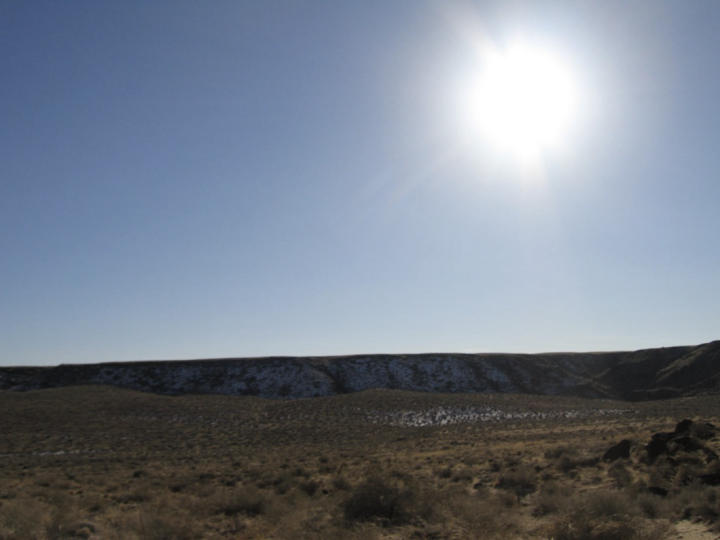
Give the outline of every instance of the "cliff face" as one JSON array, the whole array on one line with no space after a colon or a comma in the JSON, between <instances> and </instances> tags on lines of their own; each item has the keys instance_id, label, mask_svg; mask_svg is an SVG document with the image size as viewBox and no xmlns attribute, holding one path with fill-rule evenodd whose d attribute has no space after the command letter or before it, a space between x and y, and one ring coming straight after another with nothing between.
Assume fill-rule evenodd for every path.
<instances>
[{"instance_id":1,"label":"cliff face","mask_svg":"<svg viewBox=\"0 0 720 540\"><path fill-rule=\"evenodd\" d=\"M259 396L273 398L290 398L323 396L375 388L386 388L433 392L502 392L630 399L651 399L720 391L720 341L693 347L678 347L627 352L594 353L504 354L440 354L341 356L335 357L287 357L209 360L140 362L0 368L0 390L28 390L71 385L101 384L166 394L203 393Z\"/></svg>"}]
</instances>

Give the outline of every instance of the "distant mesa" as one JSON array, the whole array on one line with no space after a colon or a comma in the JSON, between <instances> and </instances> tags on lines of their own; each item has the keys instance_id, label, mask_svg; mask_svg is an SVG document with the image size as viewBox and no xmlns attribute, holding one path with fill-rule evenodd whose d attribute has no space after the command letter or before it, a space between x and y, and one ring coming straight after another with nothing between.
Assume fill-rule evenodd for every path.
<instances>
[{"instance_id":1,"label":"distant mesa","mask_svg":"<svg viewBox=\"0 0 720 540\"><path fill-rule=\"evenodd\" d=\"M51 367L0 367L0 390L23 391L77 385L107 385L162 394L207 394L248 395L269 398L303 398L334 395L378 388L450 393L519 393L619 399L636 401L720 393L720 340L701 345L662 348L623 352L521 354L475 354L443 353L400 355L363 355L320 357L287 357L245 358L62 365Z\"/></svg>"}]
</instances>

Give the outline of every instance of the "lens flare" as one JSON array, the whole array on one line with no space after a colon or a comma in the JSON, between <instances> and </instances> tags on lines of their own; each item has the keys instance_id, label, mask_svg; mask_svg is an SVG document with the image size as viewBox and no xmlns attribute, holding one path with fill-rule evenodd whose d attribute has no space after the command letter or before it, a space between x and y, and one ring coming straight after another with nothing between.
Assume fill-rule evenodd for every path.
<instances>
[{"instance_id":1,"label":"lens flare","mask_svg":"<svg viewBox=\"0 0 720 540\"><path fill-rule=\"evenodd\" d=\"M473 132L478 133L493 147L523 161L535 159L547 151L561 148L566 142L568 133L576 114L577 106L576 90L570 69L548 51L519 44L503 50L493 49L484 53L477 74L465 90L465 115Z\"/></svg>"}]
</instances>

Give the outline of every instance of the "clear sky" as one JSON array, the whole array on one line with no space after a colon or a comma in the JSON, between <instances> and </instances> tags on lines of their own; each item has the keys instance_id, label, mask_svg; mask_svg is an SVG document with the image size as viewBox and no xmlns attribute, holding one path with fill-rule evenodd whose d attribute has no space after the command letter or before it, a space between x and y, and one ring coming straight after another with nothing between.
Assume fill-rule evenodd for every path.
<instances>
[{"instance_id":1,"label":"clear sky","mask_svg":"<svg viewBox=\"0 0 720 540\"><path fill-rule=\"evenodd\" d=\"M479 2L377 1L49 2L0 0L0 365L229 356L335 354L380 352L608 350L699 343L720 338L720 2ZM543 151L530 173L467 126L477 121L457 98L482 68L478 42L503 47L518 38L561 57L576 86L577 102L571 129L552 151Z\"/></svg>"}]
</instances>

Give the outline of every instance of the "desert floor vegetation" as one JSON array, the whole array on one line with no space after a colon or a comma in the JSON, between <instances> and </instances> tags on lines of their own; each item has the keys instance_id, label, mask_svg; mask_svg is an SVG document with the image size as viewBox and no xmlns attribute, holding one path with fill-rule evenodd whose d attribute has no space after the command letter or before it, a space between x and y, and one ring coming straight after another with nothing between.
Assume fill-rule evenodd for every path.
<instances>
[{"instance_id":1,"label":"desert floor vegetation","mask_svg":"<svg viewBox=\"0 0 720 540\"><path fill-rule=\"evenodd\" d=\"M488 538L635 539L679 538L678 527L692 527L696 538L717 538L720 533L720 430L720 400L713 396L633 403L545 396L430 394L383 390L304 400L278 400L225 396L160 396L107 387L78 387L27 392L0 392L0 539L54 538L167 539L202 538Z\"/></svg>"}]
</instances>

